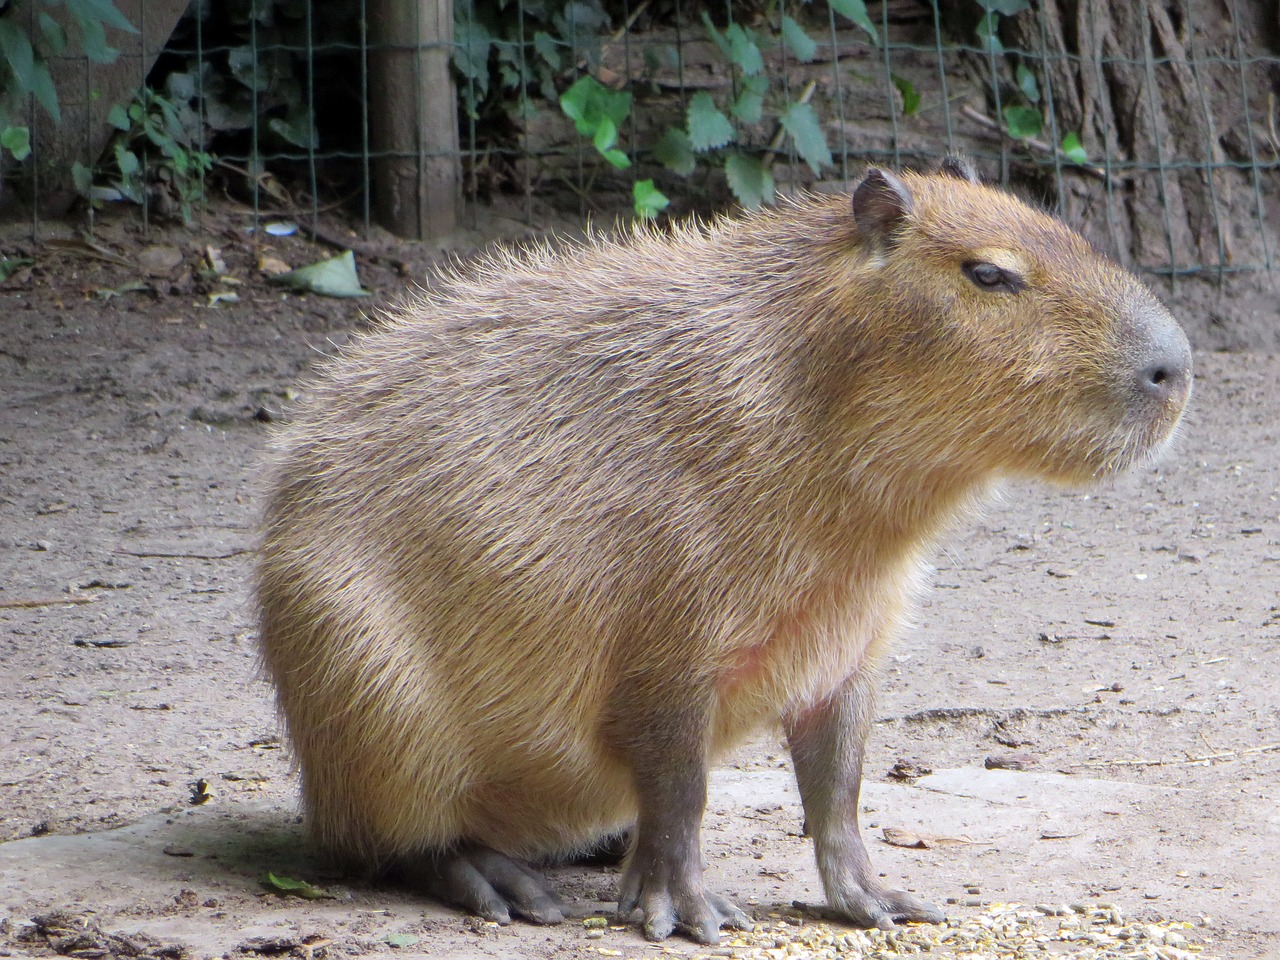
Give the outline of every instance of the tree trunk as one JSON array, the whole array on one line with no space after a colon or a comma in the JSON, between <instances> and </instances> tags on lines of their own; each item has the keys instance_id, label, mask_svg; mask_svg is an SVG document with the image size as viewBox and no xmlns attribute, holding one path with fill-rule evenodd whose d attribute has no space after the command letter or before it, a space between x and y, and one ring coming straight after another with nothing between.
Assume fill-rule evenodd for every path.
<instances>
[{"instance_id":1,"label":"tree trunk","mask_svg":"<svg viewBox=\"0 0 1280 960\"><path fill-rule=\"evenodd\" d=\"M455 91L449 64L453 32L452 0L369 0L370 56L369 110L372 146L377 155L374 162L374 207L379 223L397 235L420 239L441 238L456 229L460 194L460 170Z\"/></svg>"},{"instance_id":2,"label":"tree trunk","mask_svg":"<svg viewBox=\"0 0 1280 960\"><path fill-rule=\"evenodd\" d=\"M1233 30L1231 0L1038 0L1034 9L1007 20L1011 46L1032 52L1030 66L1042 75L1042 86L1052 94L1059 140L1067 132L1078 132L1092 163L1109 171L1106 181L1075 180L1061 203L1072 222L1084 221L1093 238L1124 262L1173 274L1197 266L1229 266L1234 255L1231 222L1231 181L1222 168L1224 157L1214 112L1230 117L1240 114L1240 82L1224 75L1204 76L1205 70L1235 69L1228 59L1242 56ZM1098 223L1098 208L1106 209L1105 223ZM1209 56L1225 57L1227 62L1210 63Z\"/></svg>"}]
</instances>

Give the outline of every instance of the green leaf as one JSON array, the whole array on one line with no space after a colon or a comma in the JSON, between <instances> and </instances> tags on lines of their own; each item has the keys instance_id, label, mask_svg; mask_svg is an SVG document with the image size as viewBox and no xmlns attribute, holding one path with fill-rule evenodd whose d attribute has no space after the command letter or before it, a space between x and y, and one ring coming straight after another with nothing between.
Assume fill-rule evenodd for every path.
<instances>
[{"instance_id":1,"label":"green leaf","mask_svg":"<svg viewBox=\"0 0 1280 960\"><path fill-rule=\"evenodd\" d=\"M700 90L690 99L687 112L688 132L691 148L697 152L703 152L725 146L736 138L732 123L717 107L709 92Z\"/></svg>"},{"instance_id":2,"label":"green leaf","mask_svg":"<svg viewBox=\"0 0 1280 960\"><path fill-rule=\"evenodd\" d=\"M879 45L879 38L878 33L868 14L865 0L828 0L830 7L866 32L874 44Z\"/></svg>"},{"instance_id":3,"label":"green leaf","mask_svg":"<svg viewBox=\"0 0 1280 960\"><path fill-rule=\"evenodd\" d=\"M136 34L138 30L120 12L110 0L66 0L67 7L78 18L91 19L105 26Z\"/></svg>"},{"instance_id":4,"label":"green leaf","mask_svg":"<svg viewBox=\"0 0 1280 960\"><path fill-rule=\"evenodd\" d=\"M0 284L4 283L15 273L23 267L34 265L35 260L25 257L14 257L0 256ZM6 128L6 132L10 129L15 128Z\"/></svg>"},{"instance_id":5,"label":"green leaf","mask_svg":"<svg viewBox=\"0 0 1280 960\"><path fill-rule=\"evenodd\" d=\"M668 206L670 202L668 198L655 187L652 178L635 182L633 186L633 205L636 216L642 219L651 219Z\"/></svg>"},{"instance_id":6,"label":"green leaf","mask_svg":"<svg viewBox=\"0 0 1280 960\"><path fill-rule=\"evenodd\" d=\"M285 877L279 877L269 871L262 883L264 887L273 892L281 894L298 896L305 899L320 899L326 897L326 892L306 881Z\"/></svg>"},{"instance_id":7,"label":"green leaf","mask_svg":"<svg viewBox=\"0 0 1280 960\"><path fill-rule=\"evenodd\" d=\"M1003 54L1004 49L998 35L999 13L989 12L978 22L975 32L980 41L979 45L982 51L998 56Z\"/></svg>"},{"instance_id":8,"label":"green leaf","mask_svg":"<svg viewBox=\"0 0 1280 960\"><path fill-rule=\"evenodd\" d=\"M42 11L39 15L38 19L49 53L56 55L63 53L67 45L67 40L65 32L61 24L46 12Z\"/></svg>"},{"instance_id":9,"label":"green leaf","mask_svg":"<svg viewBox=\"0 0 1280 960\"><path fill-rule=\"evenodd\" d=\"M560 70L562 62L559 44L552 35L544 31L539 31L534 34L533 43L535 51L553 70Z\"/></svg>"},{"instance_id":10,"label":"green leaf","mask_svg":"<svg viewBox=\"0 0 1280 960\"><path fill-rule=\"evenodd\" d=\"M784 14L781 19L781 36L787 50L798 60L805 63L812 61L817 54L817 43L807 33L799 23L789 16Z\"/></svg>"},{"instance_id":11,"label":"green leaf","mask_svg":"<svg viewBox=\"0 0 1280 960\"><path fill-rule=\"evenodd\" d=\"M815 174L820 174L821 168L831 164L832 157L816 113L809 103L794 103L788 105L779 116L779 122L791 137L799 154L806 162Z\"/></svg>"},{"instance_id":12,"label":"green leaf","mask_svg":"<svg viewBox=\"0 0 1280 960\"><path fill-rule=\"evenodd\" d=\"M682 176L687 176L693 173L696 167L696 157L688 135L682 130L675 128L669 128L656 143L653 150L654 158L670 170Z\"/></svg>"},{"instance_id":13,"label":"green leaf","mask_svg":"<svg viewBox=\"0 0 1280 960\"><path fill-rule=\"evenodd\" d=\"M772 204L774 197L774 181L770 172L757 157L734 153L725 159L725 173L730 189L741 204L748 209L754 209L766 204Z\"/></svg>"},{"instance_id":14,"label":"green leaf","mask_svg":"<svg viewBox=\"0 0 1280 960\"><path fill-rule=\"evenodd\" d=\"M1012 105L1004 108L1003 112L1006 124L1006 128L1010 136L1016 139L1023 139L1036 136L1041 132L1043 121L1040 111L1036 108L1019 105Z\"/></svg>"},{"instance_id":15,"label":"green leaf","mask_svg":"<svg viewBox=\"0 0 1280 960\"><path fill-rule=\"evenodd\" d=\"M604 159L616 169L626 169L630 168L631 164L629 157L622 150L615 149L600 152Z\"/></svg>"},{"instance_id":16,"label":"green leaf","mask_svg":"<svg viewBox=\"0 0 1280 960\"><path fill-rule=\"evenodd\" d=\"M733 60L732 47L728 39L715 26L709 14L704 9L700 15L706 29L709 35L719 48L726 59Z\"/></svg>"},{"instance_id":17,"label":"green leaf","mask_svg":"<svg viewBox=\"0 0 1280 960\"><path fill-rule=\"evenodd\" d=\"M592 143L599 152L605 153L616 144L618 131L615 123L607 117L603 117L596 128Z\"/></svg>"},{"instance_id":18,"label":"green leaf","mask_svg":"<svg viewBox=\"0 0 1280 960\"><path fill-rule=\"evenodd\" d=\"M1030 9L1030 0L978 0L981 7L989 13L995 13L1007 15L1013 15Z\"/></svg>"},{"instance_id":19,"label":"green leaf","mask_svg":"<svg viewBox=\"0 0 1280 960\"><path fill-rule=\"evenodd\" d=\"M580 135L594 138L602 120L610 120L616 129L620 127L630 112L633 96L627 92L611 90L589 75L584 75L560 96L561 109L574 123Z\"/></svg>"},{"instance_id":20,"label":"green leaf","mask_svg":"<svg viewBox=\"0 0 1280 960\"><path fill-rule=\"evenodd\" d=\"M114 62L119 54L119 50L107 44L105 30L101 20L91 15L85 15L78 11L74 0L67 0L68 7L80 29L80 45L86 56L92 61L105 64Z\"/></svg>"},{"instance_id":21,"label":"green leaf","mask_svg":"<svg viewBox=\"0 0 1280 960\"><path fill-rule=\"evenodd\" d=\"M121 104L116 104L110 109L107 119L110 124L117 129L123 131L128 131L131 127L131 122L125 107Z\"/></svg>"},{"instance_id":22,"label":"green leaf","mask_svg":"<svg viewBox=\"0 0 1280 960\"><path fill-rule=\"evenodd\" d=\"M909 79L891 73L891 81L902 97L902 108L905 116L910 116L916 113L921 103L921 96Z\"/></svg>"},{"instance_id":23,"label":"green leaf","mask_svg":"<svg viewBox=\"0 0 1280 960\"><path fill-rule=\"evenodd\" d=\"M115 157L118 168L122 176L128 178L136 175L140 169L140 163L136 154L126 148L125 144L121 143L115 147Z\"/></svg>"},{"instance_id":24,"label":"green leaf","mask_svg":"<svg viewBox=\"0 0 1280 960\"><path fill-rule=\"evenodd\" d=\"M35 62L34 50L25 31L17 25L16 18L0 16L0 51L9 65L15 85L15 92L23 95L35 92ZM0 84L1 89L6 84Z\"/></svg>"},{"instance_id":25,"label":"green leaf","mask_svg":"<svg viewBox=\"0 0 1280 960\"><path fill-rule=\"evenodd\" d=\"M752 33L735 22L730 24L725 32L730 48L730 60L741 69L746 76L752 76L761 73L764 68L763 57Z\"/></svg>"},{"instance_id":26,"label":"green leaf","mask_svg":"<svg viewBox=\"0 0 1280 960\"><path fill-rule=\"evenodd\" d=\"M91 169L78 161L72 163L72 179L78 193L87 197L90 193L92 186L93 175Z\"/></svg>"},{"instance_id":27,"label":"green leaf","mask_svg":"<svg viewBox=\"0 0 1280 960\"><path fill-rule=\"evenodd\" d=\"M412 934L391 934L386 937L383 942L392 947L397 948L403 948L413 946L420 942L420 937Z\"/></svg>"},{"instance_id":28,"label":"green leaf","mask_svg":"<svg viewBox=\"0 0 1280 960\"><path fill-rule=\"evenodd\" d=\"M251 46L231 48L227 52L228 66L233 77L240 83L250 90L256 89L260 92L266 91L270 86L270 71L259 65L256 53ZM485 76L487 81L487 62ZM455 61L458 53L455 49ZM487 58L487 46L485 53Z\"/></svg>"},{"instance_id":29,"label":"green leaf","mask_svg":"<svg viewBox=\"0 0 1280 960\"><path fill-rule=\"evenodd\" d=\"M0 131L0 147L8 151L16 161L23 162L30 154L30 135L29 128L25 126L9 126Z\"/></svg>"},{"instance_id":30,"label":"green leaf","mask_svg":"<svg viewBox=\"0 0 1280 960\"><path fill-rule=\"evenodd\" d=\"M336 297L362 297L370 294L361 287L356 272L353 252L349 250L328 260L322 260L286 273L270 277L269 281L297 290Z\"/></svg>"},{"instance_id":31,"label":"green leaf","mask_svg":"<svg viewBox=\"0 0 1280 960\"><path fill-rule=\"evenodd\" d=\"M303 149L314 149L318 144L318 136L310 116L304 108L296 115L292 115L287 118L271 118L268 122L268 128L288 142Z\"/></svg>"},{"instance_id":32,"label":"green leaf","mask_svg":"<svg viewBox=\"0 0 1280 960\"><path fill-rule=\"evenodd\" d=\"M1062 140L1062 149L1067 158L1075 164L1082 165L1088 162L1088 156L1077 133L1069 131Z\"/></svg>"},{"instance_id":33,"label":"green leaf","mask_svg":"<svg viewBox=\"0 0 1280 960\"><path fill-rule=\"evenodd\" d=\"M645 46L643 59L648 73L656 73L663 69L678 69L680 60L678 50L674 44L664 43L650 43Z\"/></svg>"},{"instance_id":34,"label":"green leaf","mask_svg":"<svg viewBox=\"0 0 1280 960\"><path fill-rule=\"evenodd\" d=\"M1020 63L1016 71L1016 79L1019 88L1030 103L1040 103L1040 92L1036 75L1024 65Z\"/></svg>"},{"instance_id":35,"label":"green leaf","mask_svg":"<svg viewBox=\"0 0 1280 960\"><path fill-rule=\"evenodd\" d=\"M733 116L745 123L751 124L758 123L762 119L764 98L769 86L769 81L767 75L762 74L757 76L743 78L739 97L730 110Z\"/></svg>"},{"instance_id":36,"label":"green leaf","mask_svg":"<svg viewBox=\"0 0 1280 960\"><path fill-rule=\"evenodd\" d=\"M34 95L56 123L61 124L61 116L57 94L47 63L38 60L33 67L34 82L33 91Z\"/></svg>"}]
</instances>

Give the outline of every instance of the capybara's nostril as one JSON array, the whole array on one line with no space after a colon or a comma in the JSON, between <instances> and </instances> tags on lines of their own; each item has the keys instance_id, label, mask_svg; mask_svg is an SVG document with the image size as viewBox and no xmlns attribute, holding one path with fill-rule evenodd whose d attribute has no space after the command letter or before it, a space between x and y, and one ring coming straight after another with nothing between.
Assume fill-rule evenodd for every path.
<instances>
[{"instance_id":1,"label":"capybara's nostril","mask_svg":"<svg viewBox=\"0 0 1280 960\"><path fill-rule=\"evenodd\" d=\"M1165 364L1154 364L1144 369L1140 374L1139 385L1143 392L1155 398L1163 399L1170 395L1177 373Z\"/></svg>"}]
</instances>

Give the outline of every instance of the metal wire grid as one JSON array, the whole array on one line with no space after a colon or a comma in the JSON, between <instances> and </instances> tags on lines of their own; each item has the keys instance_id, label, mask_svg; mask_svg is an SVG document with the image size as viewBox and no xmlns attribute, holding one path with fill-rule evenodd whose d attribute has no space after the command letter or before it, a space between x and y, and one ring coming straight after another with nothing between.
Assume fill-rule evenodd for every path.
<instances>
[{"instance_id":1,"label":"metal wire grid","mask_svg":"<svg viewBox=\"0 0 1280 960\"><path fill-rule=\"evenodd\" d=\"M1203 144L1199 155L1167 155L1158 137L1153 155L1126 160L1112 154L1104 137L1101 156L1090 158L1105 183L1105 210L1109 223L1122 216L1117 185L1123 175L1155 176L1160 189L1169 262L1137 264L1150 271L1174 276L1207 272L1219 274L1276 267L1266 201L1280 194L1280 144L1275 141L1275 117L1255 118L1249 95L1268 73L1280 76L1280 57L1247 54L1237 19L1233 19L1234 54L1191 57L1187 65L1202 85L1207 71L1231 70L1239 87L1247 160L1215 158L1211 143ZM255 52L249 152L218 157L256 174L279 162L303 165L307 187L303 215L316 222L321 211L318 169L329 161L355 162L359 173L357 213L366 230L372 225L372 165L383 155L370 146L369 61L379 50L369 40L366 0L359 0L353 35L348 42L313 42L313 0L305 4L305 42L297 44L260 45L256 21L250 19L250 44ZM849 62L840 56L840 30L831 10L824 42L830 47L832 121L838 131L838 159L826 178L847 185L861 163L927 163L955 150L960 136L950 91L955 87L954 66L947 65L959 52L986 57L996 118L1002 112L1002 63L995 53L945 36L939 0L931 0L932 44L896 40L887 2L879 4L879 57L873 62ZM359 125L359 144L310 144L298 150L264 150L258 99L257 52L297 53L304 66L305 96L313 117L318 106L314 69L318 53L350 53L364 104ZM1203 262L1179 262L1166 187L1170 177L1188 169L1201 172L1210 198L1218 241L1217 257ZM937 67L937 88L924 92L942 110L944 137L928 149L904 145L903 119L891 85L896 57L932 55ZM889 148L851 146L857 133L846 116L846 78L876 69L891 133ZM524 130L513 144L482 144L474 117L463 116L460 159L471 172L463 198L474 224L477 203L475 173L480 155L486 151L524 162L523 215L531 225L535 219L533 190L527 172L534 157ZM1003 135L978 157L998 164L1000 179L1008 181L1012 162L1047 169L1061 198L1072 167L1059 150L1028 152ZM1042 77L1045 127L1053 145L1062 141L1048 63L1065 58L1077 71L1093 71L1099 79L1110 62L1136 63L1008 49ZM674 1L679 103L686 104L685 55L687 42L702 38L702 28ZM1215 187L1219 171L1243 175L1252 198L1245 225L1239 221L1240 209L1225 210ZM573 152L579 214L589 214L587 189L597 162L586 143L575 143L566 148ZM516 41L494 41L512 47L523 72L531 52L524 0L518 0L506 10L519 21ZM1253 256L1233 263L1225 246L1224 218L1235 215L1235 235L1257 233ZM626 27L634 18L629 0L622 0L624 77L632 81L633 49L652 41ZM1170 59L1153 54L1148 36L1142 62L1152 109L1158 92L1157 70L1169 67ZM633 177L652 176L657 167L644 161L636 141L638 103L629 120L628 139ZM230 48L206 45L199 16L195 18L195 47L168 51L197 60L226 55ZM255 179L251 193L255 220L269 205ZM582 64L582 38L569 34L571 63ZM781 49L783 91L791 95L788 51ZM40 163L29 164L31 191L38 200ZM144 3L139 24L143 50L150 49ZM32 235L40 234L41 209L37 201L32 208ZM202 119L205 102L202 73L198 71L197 100ZM778 16L799 6L798 0L782 0ZM93 65L86 70L86 97L91 96ZM732 22L734 4L726 0L724 16ZM1202 108L1212 130L1209 102L1202 97ZM208 150L203 122L199 150ZM430 153L420 147L416 160L422 164ZM471 4L462 4L461 17L471 17ZM147 82L140 57L139 88ZM402 48L422 49L412 37ZM204 201L197 210L197 222L203 223ZM474 100L474 79L465 79ZM145 223L151 214L144 202L142 214ZM798 163L792 149L787 162Z\"/></svg>"}]
</instances>

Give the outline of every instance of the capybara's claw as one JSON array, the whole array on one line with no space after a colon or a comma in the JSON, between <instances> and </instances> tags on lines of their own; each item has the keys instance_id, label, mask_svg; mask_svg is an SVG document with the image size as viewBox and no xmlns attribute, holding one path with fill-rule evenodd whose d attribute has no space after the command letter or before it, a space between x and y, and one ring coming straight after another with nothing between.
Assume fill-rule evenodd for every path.
<instances>
[{"instance_id":1,"label":"capybara's claw","mask_svg":"<svg viewBox=\"0 0 1280 960\"><path fill-rule=\"evenodd\" d=\"M829 898L828 911L835 917L866 928L892 929L896 925L909 922L940 923L946 920L946 914L937 907L906 892L879 888L870 890L847 890Z\"/></svg>"}]
</instances>

